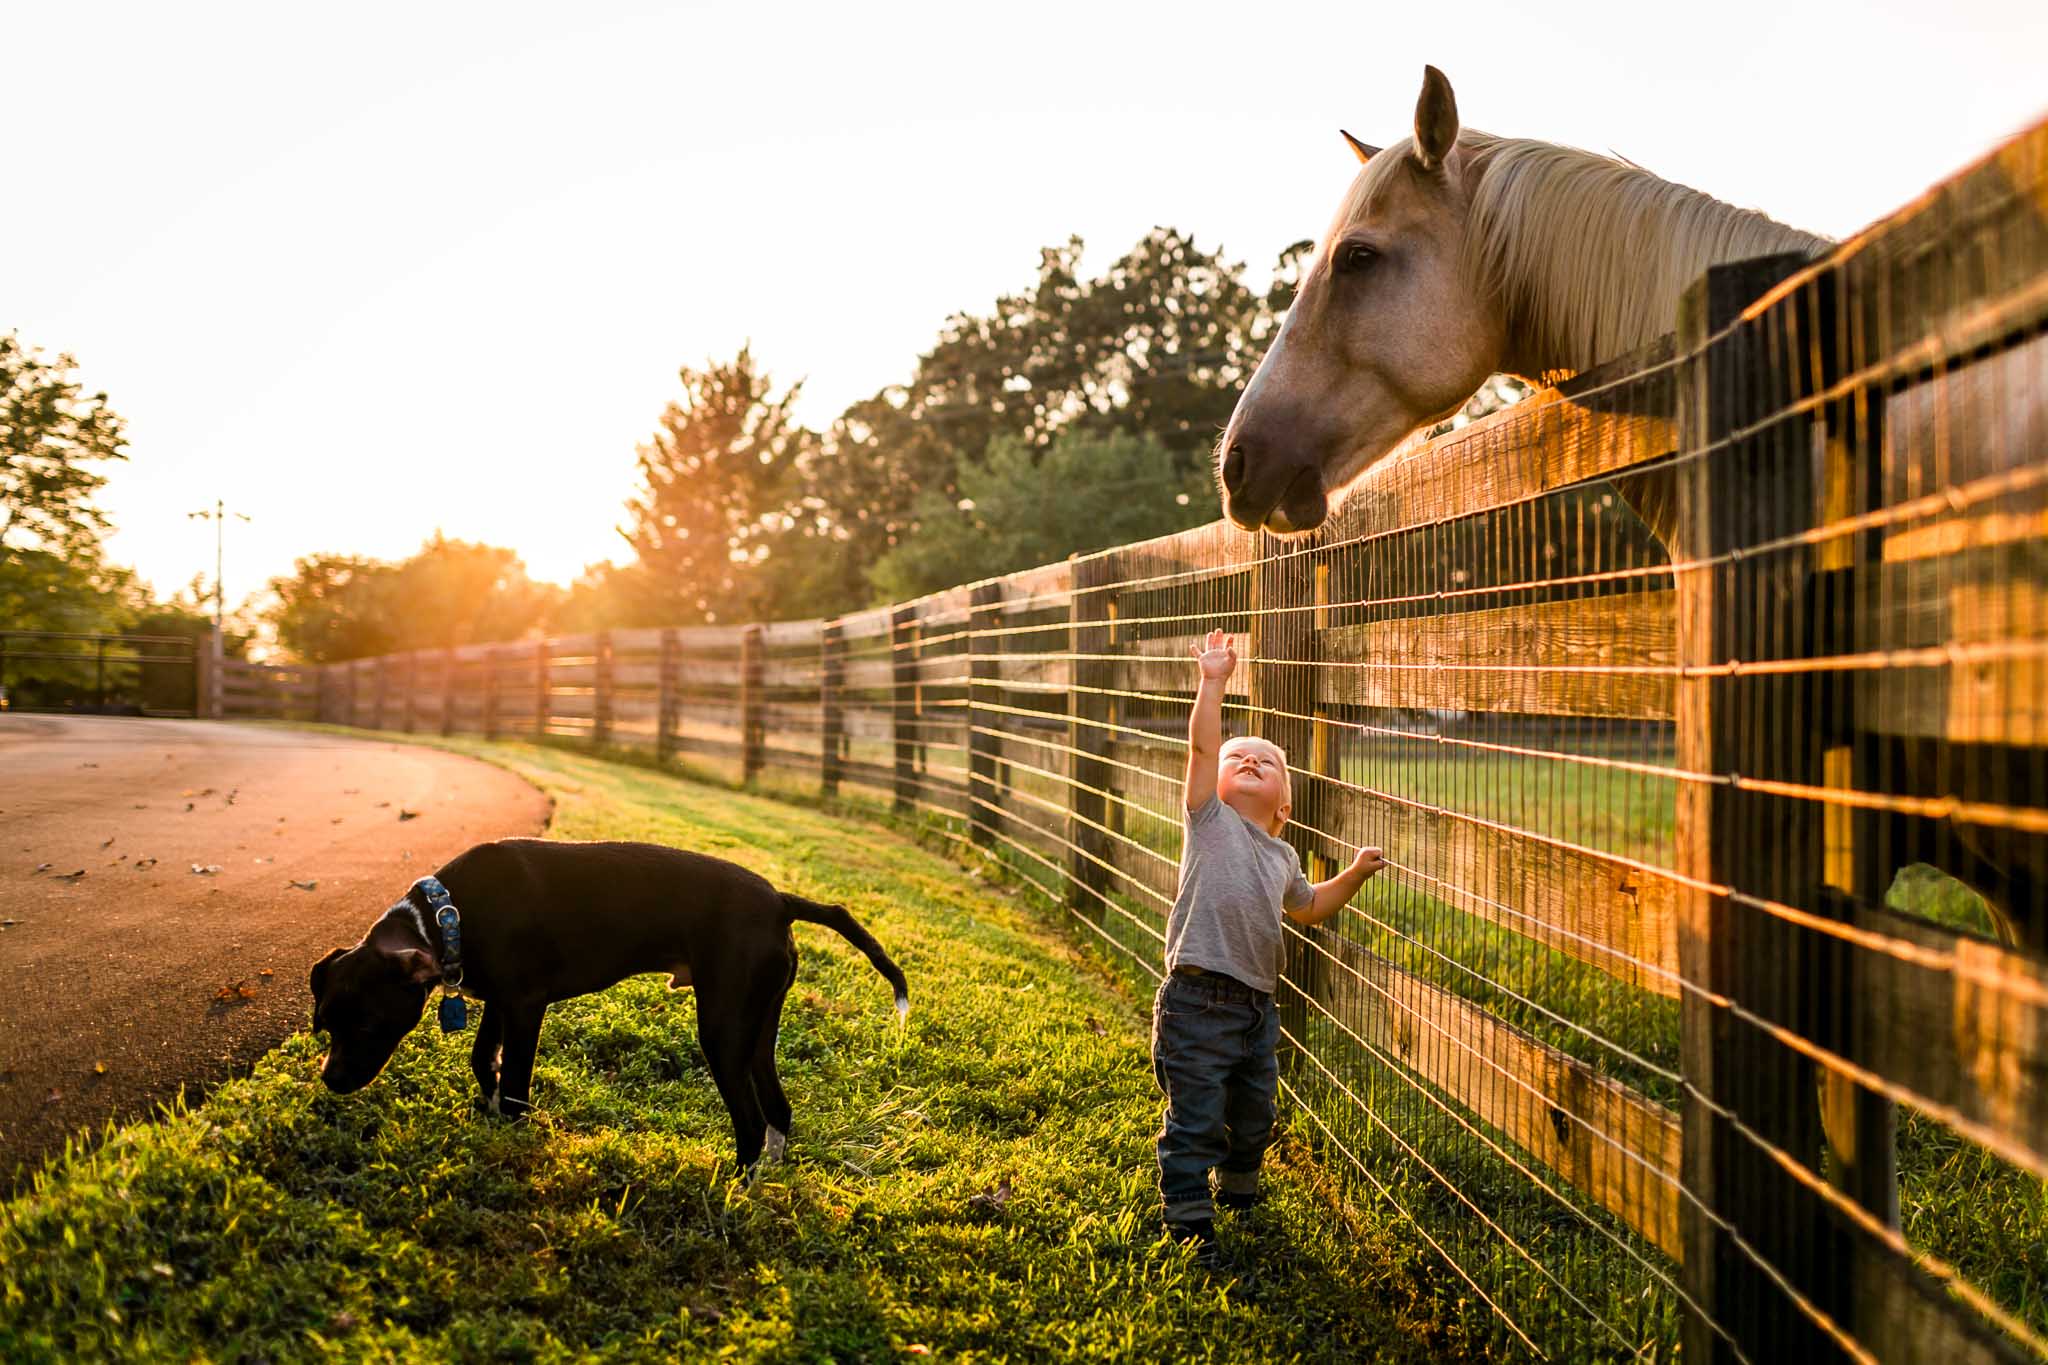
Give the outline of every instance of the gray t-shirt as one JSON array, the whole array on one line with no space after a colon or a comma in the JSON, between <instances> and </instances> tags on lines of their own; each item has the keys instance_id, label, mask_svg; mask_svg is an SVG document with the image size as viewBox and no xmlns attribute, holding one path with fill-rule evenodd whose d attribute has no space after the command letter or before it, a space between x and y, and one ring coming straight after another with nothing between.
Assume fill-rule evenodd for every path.
<instances>
[{"instance_id":1,"label":"gray t-shirt","mask_svg":"<svg viewBox=\"0 0 2048 1365\"><path fill-rule=\"evenodd\" d=\"M1168 971L1187 964L1226 974L1256 989L1271 992L1275 986L1283 947L1282 911L1302 909L1313 901L1313 892L1292 846L1264 832L1212 794L1203 805L1187 814L1178 893L1168 919L1165 962Z\"/></svg>"}]
</instances>

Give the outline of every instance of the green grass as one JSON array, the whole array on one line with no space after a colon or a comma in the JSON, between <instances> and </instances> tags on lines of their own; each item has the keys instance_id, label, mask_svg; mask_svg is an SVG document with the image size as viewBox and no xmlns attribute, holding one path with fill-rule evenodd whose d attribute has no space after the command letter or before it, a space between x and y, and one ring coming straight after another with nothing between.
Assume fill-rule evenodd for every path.
<instances>
[{"instance_id":1,"label":"green grass","mask_svg":"<svg viewBox=\"0 0 2048 1365\"><path fill-rule=\"evenodd\" d=\"M1158 1240L1150 1142L1159 1110L1146 1056L1143 1000L1073 948L1040 911L933 852L867 824L547 747L447 741L525 773L556 797L556 837L652 839L733 857L802 895L848 903L908 972L917 1007L899 1029L880 978L836 935L800 928L803 968L784 1015L779 1054L797 1113L790 1161L749 1187L735 1180L729 1127L694 1044L694 1010L651 976L551 1010L539 1055L536 1120L517 1127L471 1118L465 1041L418 1029L374 1086L352 1097L329 1095L315 1080L318 1042L301 1034L198 1107L124 1129L54 1164L0 1211L0 1359L27 1361L91 1359L558 1359L959 1360L1433 1360L1488 1353L1491 1319L1391 1218L1350 1203L1295 1131L1273 1153L1268 1208L1225 1231L1239 1274L1213 1277ZM1007 1179L1012 1197L995 1210L973 1200Z\"/></svg>"}]
</instances>

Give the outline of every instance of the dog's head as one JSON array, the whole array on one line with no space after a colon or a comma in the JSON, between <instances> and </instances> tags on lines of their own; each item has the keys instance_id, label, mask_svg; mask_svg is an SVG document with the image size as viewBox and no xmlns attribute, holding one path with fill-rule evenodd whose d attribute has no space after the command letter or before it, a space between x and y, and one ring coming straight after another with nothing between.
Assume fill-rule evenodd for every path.
<instances>
[{"instance_id":1,"label":"dog's head","mask_svg":"<svg viewBox=\"0 0 2048 1365\"><path fill-rule=\"evenodd\" d=\"M419 949L379 944L375 931L353 947L334 950L312 968L310 982L314 1003L312 1030L327 1033L330 1047L322 1066L321 1079L333 1091L344 1094L363 1088L376 1077L407 1033L418 1023L433 983L440 978L440 967L430 954Z\"/></svg>"}]
</instances>

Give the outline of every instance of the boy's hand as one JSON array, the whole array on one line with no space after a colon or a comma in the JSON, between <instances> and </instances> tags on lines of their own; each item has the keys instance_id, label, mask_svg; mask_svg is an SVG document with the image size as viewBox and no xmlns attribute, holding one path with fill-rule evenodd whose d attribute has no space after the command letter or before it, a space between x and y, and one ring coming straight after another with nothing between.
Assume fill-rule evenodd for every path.
<instances>
[{"instance_id":1,"label":"boy's hand","mask_svg":"<svg viewBox=\"0 0 2048 1365\"><path fill-rule=\"evenodd\" d=\"M1376 847L1365 847L1358 850L1350 866L1348 871L1359 874L1361 879L1369 878L1388 866L1382 854L1382 850Z\"/></svg>"},{"instance_id":2,"label":"boy's hand","mask_svg":"<svg viewBox=\"0 0 2048 1365\"><path fill-rule=\"evenodd\" d=\"M1237 662L1236 652L1229 636L1220 629L1213 629L1209 634L1205 644L1192 647L1203 679L1227 679L1235 669Z\"/></svg>"}]
</instances>

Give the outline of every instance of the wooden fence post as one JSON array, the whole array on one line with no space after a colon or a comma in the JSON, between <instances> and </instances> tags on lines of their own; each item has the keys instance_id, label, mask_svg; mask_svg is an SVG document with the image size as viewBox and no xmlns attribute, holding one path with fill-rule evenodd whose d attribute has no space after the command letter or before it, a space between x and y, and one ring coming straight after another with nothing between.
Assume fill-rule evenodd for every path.
<instances>
[{"instance_id":1,"label":"wooden fence post","mask_svg":"<svg viewBox=\"0 0 2048 1365\"><path fill-rule=\"evenodd\" d=\"M418 670L419 650L412 650L404 653L402 715L401 729L403 733L413 733L416 727L417 715Z\"/></svg>"},{"instance_id":2,"label":"wooden fence post","mask_svg":"<svg viewBox=\"0 0 2048 1365\"><path fill-rule=\"evenodd\" d=\"M457 649L452 645L444 648L442 658L440 722L440 733L445 737L456 733L456 714L459 697Z\"/></svg>"},{"instance_id":3,"label":"wooden fence post","mask_svg":"<svg viewBox=\"0 0 2048 1365\"><path fill-rule=\"evenodd\" d=\"M595 635L594 646L595 694L593 708L592 743L597 746L602 746L609 742L613 726L613 652L611 631L603 630Z\"/></svg>"},{"instance_id":4,"label":"wooden fence post","mask_svg":"<svg viewBox=\"0 0 2048 1365\"><path fill-rule=\"evenodd\" d=\"M1069 773L1066 837L1069 844L1068 904L1101 924L1107 915L1102 897L1108 884L1107 792L1111 781L1108 757L1112 741L1106 692L1112 679L1107 621L1119 557L1110 553L1069 556L1071 579L1068 640L1070 663L1067 737Z\"/></svg>"},{"instance_id":5,"label":"wooden fence post","mask_svg":"<svg viewBox=\"0 0 2048 1365\"><path fill-rule=\"evenodd\" d=\"M500 713L500 675L503 649L496 645L486 646L484 657L484 680L482 702L481 728L486 739L494 739L498 736Z\"/></svg>"},{"instance_id":6,"label":"wooden fence post","mask_svg":"<svg viewBox=\"0 0 2048 1365\"><path fill-rule=\"evenodd\" d=\"M893 807L895 814L908 816L914 811L917 788L915 761L918 736L918 703L917 662L913 654L916 637L917 610L914 605L900 605L891 609L890 630L892 671L891 716L894 766Z\"/></svg>"},{"instance_id":7,"label":"wooden fence post","mask_svg":"<svg viewBox=\"0 0 2048 1365\"><path fill-rule=\"evenodd\" d=\"M373 665L375 673L372 710L372 728L378 730L384 729L391 688L392 655L376 656Z\"/></svg>"},{"instance_id":8,"label":"wooden fence post","mask_svg":"<svg viewBox=\"0 0 2048 1365\"><path fill-rule=\"evenodd\" d=\"M1822 1144L1815 1063L1713 999L1726 999L1753 1018L1811 1037L1824 1002L1824 956L1813 934L1764 909L1760 900L1814 911L1823 901L1825 843L1820 804L1739 788L1733 777L1822 786L1824 729L1809 709L1812 686L1796 673L1729 674L1721 664L1798 657L1810 650L1813 552L1802 546L1748 554L1742 551L1807 530L1815 507L1809 419L1768 421L1788 397L1770 315L1742 322L1745 306L1804 260L1773 257L1712 268L1681 303L1677 350L1688 359L1679 387L1678 543L1673 546L1678 596L1677 769L1702 779L1679 782L1675 861L1681 877L1680 963L1691 990L1682 1003L1681 1065L1685 1078L1683 1181L1698 1200L1680 1205L1685 1281L1691 1298L1733 1341L1689 1315L1684 1349L1688 1360L1840 1360L1840 1347L1765 1271L1774 1271L1845 1331L1851 1329L1853 1253L1838 1235L1821 1197L1778 1164L1777 1151L1817 1175Z\"/></svg>"},{"instance_id":9,"label":"wooden fence post","mask_svg":"<svg viewBox=\"0 0 2048 1365\"><path fill-rule=\"evenodd\" d=\"M762 627L756 623L743 627L740 658L740 700L742 747L742 782L751 782L764 765L765 731L763 701L764 651Z\"/></svg>"},{"instance_id":10,"label":"wooden fence post","mask_svg":"<svg viewBox=\"0 0 2048 1365\"><path fill-rule=\"evenodd\" d=\"M1248 730L1279 745L1287 753L1294 810L1284 835L1296 848L1311 879L1329 860L1325 841L1312 831L1325 829L1325 783L1313 774L1317 754L1315 717L1320 689L1319 640L1314 627L1315 579L1312 541L1285 540L1261 531L1252 579L1252 613L1248 683L1250 711ZM1292 1066L1304 1041L1309 1017L1308 1000L1321 993L1321 955L1302 931L1288 925L1281 980L1274 994L1282 1029L1296 1044L1282 1052Z\"/></svg>"},{"instance_id":11,"label":"wooden fence post","mask_svg":"<svg viewBox=\"0 0 2048 1365\"><path fill-rule=\"evenodd\" d=\"M821 784L823 795L828 798L837 797L843 773L844 747L844 721L843 700L846 650L841 621L834 619L823 624L821 635L820 703L821 707Z\"/></svg>"},{"instance_id":12,"label":"wooden fence post","mask_svg":"<svg viewBox=\"0 0 2048 1365\"><path fill-rule=\"evenodd\" d=\"M658 692L656 750L658 764L666 765L674 755L679 713L680 640L675 627L662 630Z\"/></svg>"},{"instance_id":13,"label":"wooden fence post","mask_svg":"<svg viewBox=\"0 0 2048 1365\"><path fill-rule=\"evenodd\" d=\"M547 737L551 702L550 643L547 637L540 637L534 641L534 697L533 738L537 743Z\"/></svg>"},{"instance_id":14,"label":"wooden fence post","mask_svg":"<svg viewBox=\"0 0 2048 1365\"><path fill-rule=\"evenodd\" d=\"M221 633L217 628L209 627L197 648L195 714L201 718L218 719L222 717L224 690L223 686L224 654Z\"/></svg>"},{"instance_id":15,"label":"wooden fence post","mask_svg":"<svg viewBox=\"0 0 2048 1365\"><path fill-rule=\"evenodd\" d=\"M992 700L988 684L999 677L999 665L992 656L1001 646L988 634L1000 626L1003 585L999 580L976 584L970 591L968 649L969 659L967 716L969 765L967 805L971 840L980 847L992 846L1002 826L996 778L1000 745L989 724L994 714L981 712Z\"/></svg>"}]
</instances>

